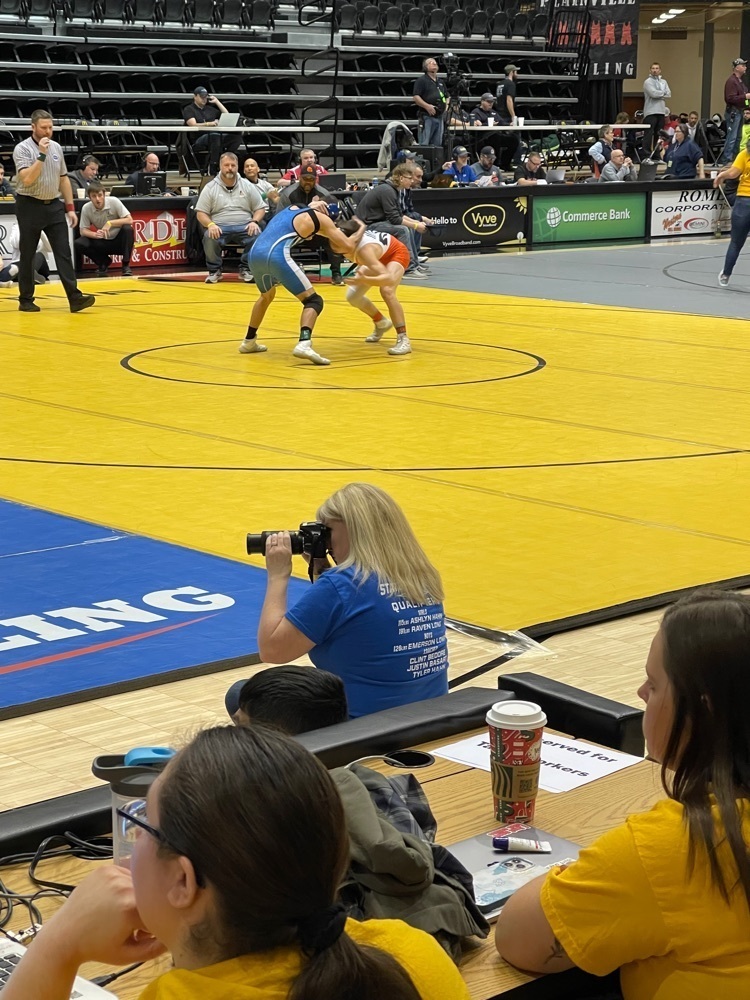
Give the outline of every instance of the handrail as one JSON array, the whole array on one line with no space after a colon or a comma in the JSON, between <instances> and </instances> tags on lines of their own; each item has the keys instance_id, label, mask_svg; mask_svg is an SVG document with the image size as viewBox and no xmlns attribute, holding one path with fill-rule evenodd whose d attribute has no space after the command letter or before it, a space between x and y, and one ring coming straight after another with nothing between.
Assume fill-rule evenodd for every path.
<instances>
[{"instance_id":1,"label":"handrail","mask_svg":"<svg viewBox=\"0 0 750 1000\"><path fill-rule=\"evenodd\" d=\"M323 78L322 75L333 68L333 77L324 77L331 80L331 87L330 96L320 101L313 102L302 109L301 116L301 125L305 126L307 113L315 109L333 104L333 110L329 113L308 124L319 126L325 122L332 122L332 143L326 148L332 152L334 171L337 167L339 132L340 102L337 94L341 59L338 49L332 45L327 48L311 54L305 57L300 64L300 73L303 80L308 79ZM322 64L312 69L308 69L307 63L312 60L323 60Z\"/></svg>"},{"instance_id":2,"label":"handrail","mask_svg":"<svg viewBox=\"0 0 750 1000\"><path fill-rule=\"evenodd\" d=\"M298 23L302 26L306 26L317 23L324 20L330 15L332 26L334 21L333 4L329 10L327 0L297 0L298 6ZM313 7L320 8L320 13L303 21L303 11ZM332 38L333 32L330 33Z\"/></svg>"}]
</instances>

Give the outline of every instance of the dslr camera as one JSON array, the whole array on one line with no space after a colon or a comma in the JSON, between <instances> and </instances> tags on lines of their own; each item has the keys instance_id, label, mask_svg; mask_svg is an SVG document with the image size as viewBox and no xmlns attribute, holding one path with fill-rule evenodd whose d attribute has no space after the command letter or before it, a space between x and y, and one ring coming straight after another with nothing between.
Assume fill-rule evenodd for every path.
<instances>
[{"instance_id":1,"label":"dslr camera","mask_svg":"<svg viewBox=\"0 0 750 1000\"><path fill-rule=\"evenodd\" d=\"M330 528L320 522L312 521L300 523L299 531L290 531L292 553L296 555L306 554L312 559L326 558L330 544ZM268 537L282 529L263 531L255 534L247 533L246 546L248 554L266 554L266 544Z\"/></svg>"}]
</instances>

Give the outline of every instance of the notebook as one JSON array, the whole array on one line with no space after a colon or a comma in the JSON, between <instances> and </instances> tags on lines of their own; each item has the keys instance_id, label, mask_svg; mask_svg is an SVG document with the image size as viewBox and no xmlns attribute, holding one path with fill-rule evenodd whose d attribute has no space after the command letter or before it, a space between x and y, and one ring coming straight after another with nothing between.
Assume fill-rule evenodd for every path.
<instances>
[{"instance_id":1,"label":"notebook","mask_svg":"<svg viewBox=\"0 0 750 1000\"><path fill-rule=\"evenodd\" d=\"M14 968L21 960L26 950L23 946L3 937L0 941L0 992L2 991ZM115 994L111 993L96 985L80 977L75 977L73 989L70 995L71 1000L111 1000L116 1000Z\"/></svg>"},{"instance_id":2,"label":"notebook","mask_svg":"<svg viewBox=\"0 0 750 1000\"><path fill-rule=\"evenodd\" d=\"M346 174L342 172L338 173L334 173L322 174L317 177L316 183L330 192L346 190Z\"/></svg>"},{"instance_id":3,"label":"notebook","mask_svg":"<svg viewBox=\"0 0 750 1000\"><path fill-rule=\"evenodd\" d=\"M220 114L218 121L218 127L235 127L239 124L240 113L231 113L225 112Z\"/></svg>"},{"instance_id":4,"label":"notebook","mask_svg":"<svg viewBox=\"0 0 750 1000\"><path fill-rule=\"evenodd\" d=\"M546 179L548 184L561 183L565 183L566 168L553 168L546 171Z\"/></svg>"},{"instance_id":5,"label":"notebook","mask_svg":"<svg viewBox=\"0 0 750 1000\"><path fill-rule=\"evenodd\" d=\"M503 905L512 894L525 883L559 865L576 861L580 849L578 845L536 828L514 823L445 847L457 858L472 875L477 906L488 920L497 917ZM504 853L494 850L492 844L492 836L510 836L528 840L548 841L551 845L551 853Z\"/></svg>"},{"instance_id":6,"label":"notebook","mask_svg":"<svg viewBox=\"0 0 750 1000\"><path fill-rule=\"evenodd\" d=\"M656 178L658 164L654 161L646 160L641 163L638 173L638 180L642 182L653 182Z\"/></svg>"}]
</instances>

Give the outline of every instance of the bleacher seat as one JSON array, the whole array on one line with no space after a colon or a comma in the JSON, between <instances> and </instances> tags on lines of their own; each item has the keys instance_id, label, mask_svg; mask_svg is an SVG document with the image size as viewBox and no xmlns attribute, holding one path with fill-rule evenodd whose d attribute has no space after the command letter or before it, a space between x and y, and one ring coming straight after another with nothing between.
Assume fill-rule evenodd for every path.
<instances>
[{"instance_id":1,"label":"bleacher seat","mask_svg":"<svg viewBox=\"0 0 750 1000\"><path fill-rule=\"evenodd\" d=\"M255 0L249 5L248 16L248 22L251 27L255 29L273 29L274 25L274 9L272 4L266 0Z\"/></svg>"},{"instance_id":2,"label":"bleacher seat","mask_svg":"<svg viewBox=\"0 0 750 1000\"><path fill-rule=\"evenodd\" d=\"M157 19L157 0L134 0L131 7L133 20L136 22L155 24Z\"/></svg>"},{"instance_id":3,"label":"bleacher seat","mask_svg":"<svg viewBox=\"0 0 750 1000\"><path fill-rule=\"evenodd\" d=\"M426 33L430 38L443 37L445 32L446 14L444 10L436 7L431 12L426 24Z\"/></svg>"},{"instance_id":4,"label":"bleacher seat","mask_svg":"<svg viewBox=\"0 0 750 1000\"><path fill-rule=\"evenodd\" d=\"M419 36L423 35L425 27L425 19L424 10L420 7L411 7L407 13L404 28L404 35L415 35Z\"/></svg>"},{"instance_id":5,"label":"bleacher seat","mask_svg":"<svg viewBox=\"0 0 750 1000\"><path fill-rule=\"evenodd\" d=\"M469 24L467 33L471 39L483 39L487 36L488 26L488 15L484 10L478 9L473 15Z\"/></svg>"},{"instance_id":6,"label":"bleacher seat","mask_svg":"<svg viewBox=\"0 0 750 1000\"><path fill-rule=\"evenodd\" d=\"M381 19L380 8L373 4L368 4L362 11L359 23L359 28L361 32L369 34L378 34L380 30Z\"/></svg>"},{"instance_id":7,"label":"bleacher seat","mask_svg":"<svg viewBox=\"0 0 750 1000\"><path fill-rule=\"evenodd\" d=\"M396 35L400 36L403 22L403 14L402 10L399 6L393 5L387 7L383 18L383 35Z\"/></svg>"},{"instance_id":8,"label":"bleacher seat","mask_svg":"<svg viewBox=\"0 0 750 1000\"><path fill-rule=\"evenodd\" d=\"M186 0L163 0L161 7L161 15L159 23L163 25L174 24L185 25L187 15L186 6Z\"/></svg>"},{"instance_id":9,"label":"bleacher seat","mask_svg":"<svg viewBox=\"0 0 750 1000\"><path fill-rule=\"evenodd\" d=\"M526 39L529 31L529 19L527 14L523 13L519 13L514 17L511 32L512 39L517 40Z\"/></svg>"},{"instance_id":10,"label":"bleacher seat","mask_svg":"<svg viewBox=\"0 0 750 1000\"><path fill-rule=\"evenodd\" d=\"M467 16L466 12L460 9L456 9L451 14L446 26L446 37L462 37L466 34L467 28Z\"/></svg>"},{"instance_id":11,"label":"bleacher seat","mask_svg":"<svg viewBox=\"0 0 750 1000\"><path fill-rule=\"evenodd\" d=\"M500 40L508 37L508 27L509 21L508 14L503 11L498 11L492 16L488 30L488 35L491 40Z\"/></svg>"}]
</instances>

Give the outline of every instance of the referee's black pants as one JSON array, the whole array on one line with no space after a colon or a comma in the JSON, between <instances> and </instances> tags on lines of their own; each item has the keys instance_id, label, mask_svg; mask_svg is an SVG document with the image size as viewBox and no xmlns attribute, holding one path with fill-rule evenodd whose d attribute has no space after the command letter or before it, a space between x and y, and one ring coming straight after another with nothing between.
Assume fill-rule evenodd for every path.
<instances>
[{"instance_id":1,"label":"referee's black pants","mask_svg":"<svg viewBox=\"0 0 750 1000\"><path fill-rule=\"evenodd\" d=\"M77 285L69 240L69 226L62 201L57 199L47 202L25 195L16 195L16 214L19 230L19 303L32 303L34 299L34 259L41 233L46 233L55 259L57 270L70 304L78 302L83 296Z\"/></svg>"}]
</instances>

